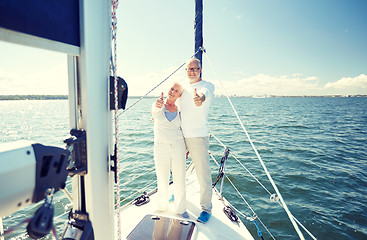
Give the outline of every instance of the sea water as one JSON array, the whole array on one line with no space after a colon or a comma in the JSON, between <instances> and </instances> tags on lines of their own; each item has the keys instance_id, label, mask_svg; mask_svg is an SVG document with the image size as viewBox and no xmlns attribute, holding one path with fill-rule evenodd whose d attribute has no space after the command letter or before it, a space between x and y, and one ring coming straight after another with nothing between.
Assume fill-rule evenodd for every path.
<instances>
[{"instance_id":1,"label":"sea water","mask_svg":"<svg viewBox=\"0 0 367 240\"><path fill-rule=\"evenodd\" d=\"M259 158L263 161L293 215L318 239L367 239L367 98L328 98L322 97L302 98L231 98L237 116L226 98L214 98L210 109L209 124L211 133L230 149L231 154L226 163L226 174L242 194L247 203L240 198L227 179L224 183L223 194L233 205L247 216L257 215L260 229L265 239L272 239L265 229L260 223L260 219L276 239L297 239L297 235L282 207L276 202L270 201L270 194L275 193L260 163ZM0 101L0 143L22 140L27 140L53 146L64 147L63 140L69 137L68 100L24 100L22 101ZM120 111L119 120L120 155L122 204L138 196L133 194L155 179L153 156L153 128L149 109L155 98L145 98L127 112ZM62 192L57 192L54 199L55 217L54 221L59 235L62 233L71 204ZM30 218L40 204L31 206L4 218L4 230L11 228L24 219ZM210 143L210 150L214 158L219 161L225 149L212 137ZM26 233L26 225L22 225L13 233L5 239L28 239ZM259 239L254 222L241 218L255 239ZM213 162L212 167L214 181L218 167ZM137 99L129 98L127 105L134 103ZM247 172L252 173L264 188ZM44 239L52 239L51 233ZM153 183L149 189L157 187ZM239 123L237 115L244 127ZM258 152L257 156L253 148Z\"/></svg>"}]
</instances>

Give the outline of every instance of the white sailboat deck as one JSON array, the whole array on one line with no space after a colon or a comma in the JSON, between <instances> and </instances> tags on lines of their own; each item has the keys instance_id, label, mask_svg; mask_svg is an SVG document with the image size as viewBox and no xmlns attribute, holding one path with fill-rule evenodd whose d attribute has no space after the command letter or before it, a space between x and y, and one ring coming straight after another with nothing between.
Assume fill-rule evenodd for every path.
<instances>
[{"instance_id":1,"label":"white sailboat deck","mask_svg":"<svg viewBox=\"0 0 367 240\"><path fill-rule=\"evenodd\" d=\"M200 198L200 192L195 171L191 167L187 170L186 183L187 207L187 211L189 215L189 219L185 219L175 213L170 209L165 212L155 212L155 208L156 196L153 194L150 198L150 202L144 205L140 206L131 205L125 208L120 211L120 217L121 239L192 239L203 240L228 239L233 240L241 239L250 240L254 239L241 221L237 223L230 220L223 211L224 205L217 192L213 190L212 204L213 203L212 215L209 221L205 224L197 222L196 220L200 214L201 210L199 202ZM151 215L146 218L150 218L150 223L142 223L138 228L137 225L146 215ZM167 219L171 221L165 221L165 227L159 227L160 223L155 220L160 218ZM192 235L187 236L187 230L191 225ZM171 208L173 203L169 203ZM186 225L179 222L187 223ZM152 220L152 215L154 219Z\"/></svg>"}]
</instances>

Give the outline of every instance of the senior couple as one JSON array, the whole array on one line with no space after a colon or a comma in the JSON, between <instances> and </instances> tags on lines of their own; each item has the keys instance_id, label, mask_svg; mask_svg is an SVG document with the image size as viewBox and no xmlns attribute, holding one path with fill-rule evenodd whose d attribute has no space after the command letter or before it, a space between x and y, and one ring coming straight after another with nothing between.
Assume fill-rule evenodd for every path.
<instances>
[{"instance_id":1,"label":"senior couple","mask_svg":"<svg viewBox=\"0 0 367 240\"><path fill-rule=\"evenodd\" d=\"M203 223L207 222L211 216L212 202L211 204L212 192L211 171L209 163L209 157L208 150L209 146L208 123L207 123L209 107L214 94L214 85L201 79L201 63L197 58L192 58L187 61L186 66L187 76L189 80L190 86L184 89L180 84L176 83L169 89L166 101L163 100L163 93L152 106L152 113L154 121L154 155L157 179L158 190L157 194L158 199L157 208L158 211L167 211L169 201L168 188L170 172L171 170L174 184L174 211L178 214L185 218L189 218L186 208L185 169L185 159L186 151L189 152L195 167L200 187L200 203L202 211L197 220Z\"/></svg>"}]
</instances>

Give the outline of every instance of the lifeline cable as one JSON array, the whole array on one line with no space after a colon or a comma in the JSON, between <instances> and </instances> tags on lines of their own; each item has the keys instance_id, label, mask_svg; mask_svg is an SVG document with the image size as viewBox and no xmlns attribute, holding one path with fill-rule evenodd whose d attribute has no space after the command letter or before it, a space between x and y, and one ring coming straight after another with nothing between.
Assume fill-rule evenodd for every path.
<instances>
[{"instance_id":1,"label":"lifeline cable","mask_svg":"<svg viewBox=\"0 0 367 240\"><path fill-rule=\"evenodd\" d=\"M243 168L248 172L261 187L270 195L272 195L270 191L253 175L239 160L233 153L233 152L230 153L231 155L242 167ZM222 147L227 148L214 134L210 134Z\"/></svg>"},{"instance_id":2,"label":"lifeline cable","mask_svg":"<svg viewBox=\"0 0 367 240\"><path fill-rule=\"evenodd\" d=\"M254 216L259 219L260 222L272 238L275 240L274 236L271 233L266 226L257 215L256 213L243 196L234 184L227 175L227 174L224 173L224 175L237 193L240 197L247 205L250 210L251 210ZM247 216L240 211L228 202L227 203L229 206L242 216L248 220L252 221L256 218ZM217 165L219 166L219 165L215 158L214 158L211 153L210 156ZM216 191L217 191L215 187L214 189Z\"/></svg>"},{"instance_id":3,"label":"lifeline cable","mask_svg":"<svg viewBox=\"0 0 367 240\"><path fill-rule=\"evenodd\" d=\"M165 82L166 81L179 70L186 64L186 61L183 63L177 68L172 73L159 83L150 90L144 95L141 97L135 102L128 107L119 114L118 117L123 113L127 111L143 99L154 90L159 86ZM205 49L203 48L199 48L190 58L194 57L199 51L201 51L205 52Z\"/></svg>"},{"instance_id":4,"label":"lifeline cable","mask_svg":"<svg viewBox=\"0 0 367 240\"><path fill-rule=\"evenodd\" d=\"M293 216L290 212L285 202L276 185L267 169L258 152L249 135L240 118L238 114L229 97L226 95L227 98L239 122L249 141L263 168L269 180L277 194L292 224L299 236L301 240L304 240L304 237L298 226L298 224L294 221ZM209 59L208 55L206 54L207 59L209 63L217 77L218 81L220 79L219 78ZM223 85L221 81L219 82Z\"/></svg>"},{"instance_id":5,"label":"lifeline cable","mask_svg":"<svg viewBox=\"0 0 367 240\"><path fill-rule=\"evenodd\" d=\"M30 222L32 219L33 218L28 218L21 221L21 222L6 230L2 233L0 233L0 238L2 238L9 234L10 234L16 230L23 225ZM52 233L55 239L59 239L59 237L56 230L56 227L53 223L52 228Z\"/></svg>"},{"instance_id":6,"label":"lifeline cable","mask_svg":"<svg viewBox=\"0 0 367 240\"><path fill-rule=\"evenodd\" d=\"M231 180L227 175L225 172L224 175L227 179L230 184L231 184L233 188L244 202L248 205L247 206L252 212L254 216L259 219L260 222L271 237L272 238L275 240L274 236L273 236L269 230L257 215L255 211L254 210L242 195L241 193L234 184ZM247 216L241 212L241 211L234 207L231 203L227 202L227 204L239 214L245 218L250 221L252 221L256 218ZM217 165L219 166L218 162L215 159L212 154L209 154L210 156ZM218 191L215 187L214 190L215 191L219 192Z\"/></svg>"},{"instance_id":7,"label":"lifeline cable","mask_svg":"<svg viewBox=\"0 0 367 240\"><path fill-rule=\"evenodd\" d=\"M233 151L230 153L233 158L249 173L260 186L262 186L265 191L270 195L270 199L275 195L271 193L255 176L246 168L234 154ZM299 220L292 215L292 216L297 223L307 232L312 239L317 240L312 234L303 224L299 222ZM214 134L210 134L222 147L227 148ZM279 198L278 200L274 200L282 207L284 206L279 202ZM243 215L239 210L235 209L239 214ZM258 218L259 220L266 229L266 226L262 223L260 219ZM213 156L210 154L214 161L215 160ZM228 178L226 175L224 176L227 178ZM270 235L272 234L268 231Z\"/></svg>"},{"instance_id":8,"label":"lifeline cable","mask_svg":"<svg viewBox=\"0 0 367 240\"><path fill-rule=\"evenodd\" d=\"M28 223L33 219L31 218L26 218L28 219L24 219L17 224L10 228L6 230L5 230L3 234L0 234L0 237L3 237L13 232L21 226L26 223Z\"/></svg>"},{"instance_id":9,"label":"lifeline cable","mask_svg":"<svg viewBox=\"0 0 367 240\"><path fill-rule=\"evenodd\" d=\"M243 168L249 173L260 186L262 186L265 191L270 195L270 199L272 199L272 197L276 194L272 194L257 178L245 167L233 153L233 150L230 154L242 167ZM292 216L297 223L307 232L312 239L316 240L316 239L312 234L303 224L299 222L297 218L295 218L292 214ZM211 135L222 147L227 148L214 134L211 134ZM283 207L281 203L279 202L279 198L278 200L273 200L276 201L277 201L280 206Z\"/></svg>"}]
</instances>

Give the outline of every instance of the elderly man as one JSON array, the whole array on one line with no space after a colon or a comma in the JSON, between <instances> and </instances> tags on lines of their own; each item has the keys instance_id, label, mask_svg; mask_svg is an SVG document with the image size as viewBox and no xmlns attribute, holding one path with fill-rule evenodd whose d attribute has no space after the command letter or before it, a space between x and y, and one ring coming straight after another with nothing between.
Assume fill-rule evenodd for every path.
<instances>
[{"instance_id":1,"label":"elderly man","mask_svg":"<svg viewBox=\"0 0 367 240\"><path fill-rule=\"evenodd\" d=\"M212 192L211 170L210 166L208 150L209 146L208 119L208 114L211 101L214 95L214 85L211 83L201 79L201 74L202 70L200 61L196 58L192 58L187 61L186 66L187 75L190 85L184 89L179 104L181 108L181 126L184 136L186 147L190 154L193 162L195 166L198 179L200 186L200 202L202 211L198 219L199 222L206 223L209 219L211 215L212 203L211 204Z\"/></svg>"}]
</instances>

